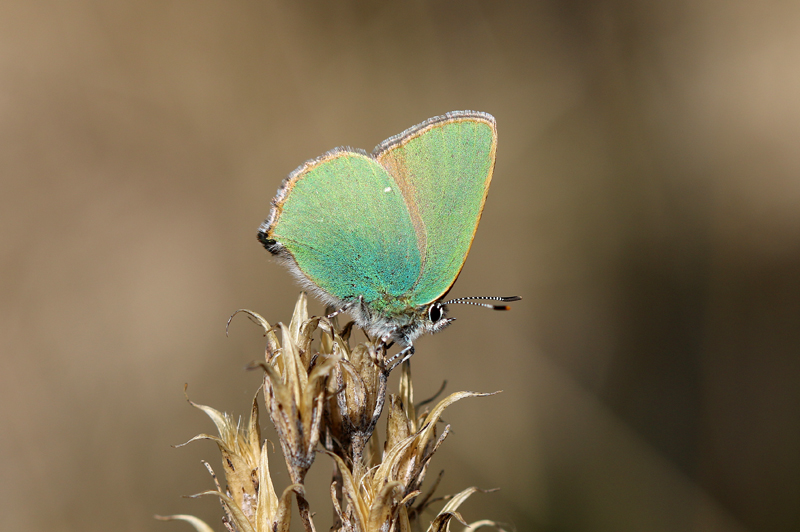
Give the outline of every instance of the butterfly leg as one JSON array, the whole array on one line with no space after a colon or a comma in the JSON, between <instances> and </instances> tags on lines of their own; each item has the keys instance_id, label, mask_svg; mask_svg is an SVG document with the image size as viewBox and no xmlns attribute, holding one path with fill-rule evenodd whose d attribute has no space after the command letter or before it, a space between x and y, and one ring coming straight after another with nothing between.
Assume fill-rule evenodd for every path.
<instances>
[{"instance_id":1,"label":"butterfly leg","mask_svg":"<svg viewBox=\"0 0 800 532\"><path fill-rule=\"evenodd\" d=\"M328 314L325 316L327 319L331 319L346 311L351 305L348 304L341 307ZM328 307L329 309L332 307Z\"/></svg>"},{"instance_id":2,"label":"butterfly leg","mask_svg":"<svg viewBox=\"0 0 800 532\"><path fill-rule=\"evenodd\" d=\"M356 302L352 301L345 304L339 308L330 313L325 316L326 318L331 319L336 316L344 312L349 310L356 305ZM364 306L363 299L363 295L359 295L357 304L362 307Z\"/></svg>"},{"instance_id":3,"label":"butterfly leg","mask_svg":"<svg viewBox=\"0 0 800 532\"><path fill-rule=\"evenodd\" d=\"M387 373L390 372L399 365L408 360L412 357L415 352L415 349L413 345L409 345L409 346L403 349L388 360L387 363L388 370Z\"/></svg>"}]
</instances>

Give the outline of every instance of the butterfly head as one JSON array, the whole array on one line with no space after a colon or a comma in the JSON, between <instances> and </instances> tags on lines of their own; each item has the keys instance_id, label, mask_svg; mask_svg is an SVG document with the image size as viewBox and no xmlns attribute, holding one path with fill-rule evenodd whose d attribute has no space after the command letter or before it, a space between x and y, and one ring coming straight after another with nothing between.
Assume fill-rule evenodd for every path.
<instances>
[{"instance_id":1,"label":"butterfly head","mask_svg":"<svg viewBox=\"0 0 800 532\"><path fill-rule=\"evenodd\" d=\"M386 343L395 342L407 347L411 345L420 335L439 332L456 319L446 317L447 307L440 301L435 301L424 305L414 306L408 305L401 308L388 308L384 304L374 302L370 303L362 300L347 309L360 327L364 329L372 336L383 339Z\"/></svg>"},{"instance_id":2,"label":"butterfly head","mask_svg":"<svg viewBox=\"0 0 800 532\"><path fill-rule=\"evenodd\" d=\"M424 305L408 307L399 312L387 313L384 308L379 310L367 304L362 300L360 304L353 306L350 311L358 324L367 330L370 334L388 341L395 341L404 346L410 346L421 335L439 332L451 324L456 318L447 316L449 304L466 304L480 306L496 310L508 310L509 306L484 303L475 300L488 300L506 302L516 301L522 298L515 296L509 297L470 297L453 299L446 301L437 300Z\"/></svg>"},{"instance_id":3,"label":"butterfly head","mask_svg":"<svg viewBox=\"0 0 800 532\"><path fill-rule=\"evenodd\" d=\"M409 339L409 343L418 337L423 334L432 334L441 331L452 323L456 319L451 317L447 317L448 310L446 304L440 301L435 301L426 305L418 307L415 313L415 318L409 325L405 327L404 336Z\"/></svg>"}]
</instances>

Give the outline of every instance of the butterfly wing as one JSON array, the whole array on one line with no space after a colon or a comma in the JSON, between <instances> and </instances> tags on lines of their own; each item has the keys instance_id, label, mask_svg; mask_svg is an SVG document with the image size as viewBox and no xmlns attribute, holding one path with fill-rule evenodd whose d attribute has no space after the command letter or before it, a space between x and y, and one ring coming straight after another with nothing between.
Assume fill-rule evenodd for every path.
<instances>
[{"instance_id":1,"label":"butterfly wing","mask_svg":"<svg viewBox=\"0 0 800 532\"><path fill-rule=\"evenodd\" d=\"M292 270L312 290L319 288L339 301L352 301L361 296L369 303L387 294L398 296L407 293L418 279L421 261L410 216L394 180L376 160L365 153L347 149L337 149L304 164L288 176L274 201L270 216L260 228L259 237L270 251L287 259Z\"/></svg>"},{"instance_id":2,"label":"butterfly wing","mask_svg":"<svg viewBox=\"0 0 800 532\"><path fill-rule=\"evenodd\" d=\"M405 199L421 256L421 267L418 278L414 281L411 295L415 305L422 305L438 299L449 290L461 271L479 222L493 172L497 140L495 120L490 114L470 111L460 111L433 118L381 143L372 154L392 176Z\"/></svg>"}]
</instances>

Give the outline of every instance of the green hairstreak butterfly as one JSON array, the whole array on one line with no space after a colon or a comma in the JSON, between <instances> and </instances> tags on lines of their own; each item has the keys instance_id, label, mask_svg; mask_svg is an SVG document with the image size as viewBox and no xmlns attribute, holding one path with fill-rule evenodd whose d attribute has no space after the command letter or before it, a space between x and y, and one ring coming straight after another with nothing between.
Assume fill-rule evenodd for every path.
<instances>
[{"instance_id":1,"label":"green hairstreak butterfly","mask_svg":"<svg viewBox=\"0 0 800 532\"><path fill-rule=\"evenodd\" d=\"M497 141L495 118L489 114L471 111L456 111L430 119L382 142L369 154L362 150L339 147L301 165L286 178L273 200L270 215L259 229L258 238L267 249L287 266L301 284L328 305L349 312L359 326L386 343L396 341L404 347L399 356L405 359L414 353L413 343L421 334L437 332L455 320L446 316L446 305L456 303L474 304L505 311L508 307L476 302L472 300L516 301L518 297L472 297L443 301L462 269L479 222L493 172Z\"/></svg>"}]
</instances>

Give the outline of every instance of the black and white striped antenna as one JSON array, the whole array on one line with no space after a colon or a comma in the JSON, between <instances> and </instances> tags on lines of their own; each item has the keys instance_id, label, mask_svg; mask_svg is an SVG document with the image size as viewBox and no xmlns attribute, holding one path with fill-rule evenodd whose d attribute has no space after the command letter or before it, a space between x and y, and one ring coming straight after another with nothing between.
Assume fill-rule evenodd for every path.
<instances>
[{"instance_id":1,"label":"black and white striped antenna","mask_svg":"<svg viewBox=\"0 0 800 532\"><path fill-rule=\"evenodd\" d=\"M506 305L496 305L485 303L480 303L471 300L487 300L509 302L518 301L522 299L520 296L509 296L505 297L495 296L474 296L472 297L466 297L458 298L442 302L441 305L458 304L465 304L479 306L496 310L510 310L510 307Z\"/></svg>"}]
</instances>

